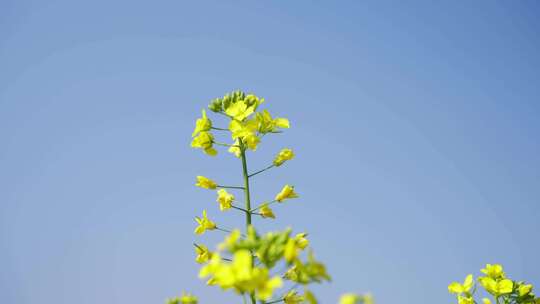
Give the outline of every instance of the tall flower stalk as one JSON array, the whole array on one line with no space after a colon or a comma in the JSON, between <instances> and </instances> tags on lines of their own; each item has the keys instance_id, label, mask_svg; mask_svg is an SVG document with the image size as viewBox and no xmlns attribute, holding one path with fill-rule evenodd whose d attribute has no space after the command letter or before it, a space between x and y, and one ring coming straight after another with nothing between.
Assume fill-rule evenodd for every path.
<instances>
[{"instance_id":1,"label":"tall flower stalk","mask_svg":"<svg viewBox=\"0 0 540 304\"><path fill-rule=\"evenodd\" d=\"M217 200L220 211L234 210L245 213L245 229L229 229L211 220L206 210L202 210L202 217L196 217L195 235L201 235L209 231L221 231L227 233L223 242L212 251L205 245L195 242L196 262L201 264L199 277L207 280L208 285L217 286L226 291L231 290L240 296L242 303L261 304L283 303L288 304L317 303L315 296L307 286L331 280L325 266L315 258L307 237L307 233L292 234L291 229L262 233L257 232L253 223L254 216L259 216L263 219L275 219L276 217L269 205L280 204L298 197L293 186L286 184L274 197L254 206L250 191L250 178L274 168L278 168L295 156L291 149L285 147L276 155L271 163L252 173L248 171L247 153L256 151L263 137L268 134L281 133L290 127L289 119L273 116L266 110L259 111L259 106L264 103L264 99L238 90L222 97L213 100L208 107L210 111L227 118L227 126L215 126L204 109L200 118L196 120L191 146L201 150L209 156L215 156L219 153L217 147L224 147L241 161L243 185L228 186L232 183L220 183L203 176L197 176L196 186L217 191ZM339 302L343 304L366 303L372 302L370 297L354 294L345 294ZM184 292L182 296L167 300L169 304L191 304L198 303L197 297ZM238 203L233 191L243 191L244 203ZM228 133L231 139L216 139Z\"/></svg>"}]
</instances>

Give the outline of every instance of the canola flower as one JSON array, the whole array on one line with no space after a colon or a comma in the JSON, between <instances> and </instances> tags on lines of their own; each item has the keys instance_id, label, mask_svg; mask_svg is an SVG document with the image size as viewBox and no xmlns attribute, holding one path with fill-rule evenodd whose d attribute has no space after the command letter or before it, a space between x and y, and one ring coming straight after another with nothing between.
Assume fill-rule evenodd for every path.
<instances>
[{"instance_id":1,"label":"canola flower","mask_svg":"<svg viewBox=\"0 0 540 304\"><path fill-rule=\"evenodd\" d=\"M209 230L213 230L217 228L217 225L207 217L207 213L205 209L204 211L203 209L202 218L196 217L195 219L198 224L198 225L195 229L195 233L198 234L202 234L206 231Z\"/></svg>"},{"instance_id":2,"label":"canola flower","mask_svg":"<svg viewBox=\"0 0 540 304\"><path fill-rule=\"evenodd\" d=\"M370 294L363 295L359 295L354 293L347 293L341 296L339 304L361 304L359 303L366 304L372 304L374 303L373 298Z\"/></svg>"},{"instance_id":3,"label":"canola flower","mask_svg":"<svg viewBox=\"0 0 540 304\"><path fill-rule=\"evenodd\" d=\"M250 251L243 249L235 252L231 263L224 263L219 255L214 255L211 262L201 268L199 276L202 278L211 277L208 281L210 285L217 285L224 289L233 289L239 293L256 293L258 299L265 300L269 299L273 294L274 289L281 287L283 283L280 277L270 277L268 268L262 267L256 267L253 263L253 257Z\"/></svg>"},{"instance_id":4,"label":"canola flower","mask_svg":"<svg viewBox=\"0 0 540 304\"><path fill-rule=\"evenodd\" d=\"M196 126L192 134L192 138L193 137L197 136L200 132L205 132L210 131L212 127L212 123L210 119L207 118L206 112L203 108L202 113L202 117L196 120Z\"/></svg>"},{"instance_id":5,"label":"canola flower","mask_svg":"<svg viewBox=\"0 0 540 304\"><path fill-rule=\"evenodd\" d=\"M453 282L448 286L448 290L452 293L457 294L469 293L474 283L472 274L468 274L463 283Z\"/></svg>"},{"instance_id":6,"label":"canola flower","mask_svg":"<svg viewBox=\"0 0 540 304\"><path fill-rule=\"evenodd\" d=\"M294 154L292 150L288 148L283 148L274 159L273 164L273 165L277 167L282 165L285 162L294 158Z\"/></svg>"},{"instance_id":7,"label":"canola flower","mask_svg":"<svg viewBox=\"0 0 540 304\"><path fill-rule=\"evenodd\" d=\"M280 117L274 119L266 109L261 112L257 113L256 117L259 122L258 130L261 134L279 132L280 129L286 129L290 128L290 123L288 119L284 118L278 118Z\"/></svg>"},{"instance_id":8,"label":"canola flower","mask_svg":"<svg viewBox=\"0 0 540 304\"><path fill-rule=\"evenodd\" d=\"M207 247L203 245L198 244L200 245L195 244L195 250L197 255L196 258L196 262L200 264L202 264L208 261L212 258L213 253L209 251Z\"/></svg>"},{"instance_id":9,"label":"canola flower","mask_svg":"<svg viewBox=\"0 0 540 304\"><path fill-rule=\"evenodd\" d=\"M217 150L213 147L214 139L213 135L209 132L203 131L204 132L200 132L195 138L194 137L191 143L191 147L195 148L199 148L203 150L206 154L213 156L217 155Z\"/></svg>"},{"instance_id":10,"label":"canola flower","mask_svg":"<svg viewBox=\"0 0 540 304\"><path fill-rule=\"evenodd\" d=\"M283 302L286 304L297 304L302 303L305 301L305 297L304 297L301 295L295 290L290 290L292 291L287 292L283 298Z\"/></svg>"},{"instance_id":11,"label":"canola flower","mask_svg":"<svg viewBox=\"0 0 540 304\"><path fill-rule=\"evenodd\" d=\"M206 189L216 189L217 187L217 183L212 180L203 176L197 176L197 181L196 186Z\"/></svg>"},{"instance_id":12,"label":"canola flower","mask_svg":"<svg viewBox=\"0 0 540 304\"><path fill-rule=\"evenodd\" d=\"M479 271L485 275L479 277L475 283L472 273L468 275L463 283L453 282L448 286L449 292L456 295L458 304L473 304L478 303L474 297L478 287L482 288L493 297L482 297L482 304L540 304L540 298L535 296L533 292L533 285L520 281L514 281L507 278L502 265L498 264L488 264Z\"/></svg>"},{"instance_id":13,"label":"canola flower","mask_svg":"<svg viewBox=\"0 0 540 304\"><path fill-rule=\"evenodd\" d=\"M298 195L295 193L294 188L294 187L289 185L285 185L282 189L275 197L275 201L280 202L281 202L287 199L298 198Z\"/></svg>"},{"instance_id":14,"label":"canola flower","mask_svg":"<svg viewBox=\"0 0 540 304\"><path fill-rule=\"evenodd\" d=\"M198 304L198 298L188 293L182 292L182 293L181 297L171 298L173 299L167 299L166 302L168 304Z\"/></svg>"},{"instance_id":15,"label":"canola flower","mask_svg":"<svg viewBox=\"0 0 540 304\"><path fill-rule=\"evenodd\" d=\"M263 204L260 210L260 215L264 218L270 218L275 219L275 216L272 209L267 205L269 204Z\"/></svg>"},{"instance_id":16,"label":"canola flower","mask_svg":"<svg viewBox=\"0 0 540 304\"><path fill-rule=\"evenodd\" d=\"M218 202L220 206L220 210L223 211L232 208L232 204L235 198L233 194L228 193L225 189L220 189L216 192L218 193L217 202Z\"/></svg>"},{"instance_id":17,"label":"canola flower","mask_svg":"<svg viewBox=\"0 0 540 304\"><path fill-rule=\"evenodd\" d=\"M482 269L481 270L482 273L486 274L486 276L491 278L494 279L504 278L505 275L503 269L502 265L498 264L486 264L486 267Z\"/></svg>"}]
</instances>

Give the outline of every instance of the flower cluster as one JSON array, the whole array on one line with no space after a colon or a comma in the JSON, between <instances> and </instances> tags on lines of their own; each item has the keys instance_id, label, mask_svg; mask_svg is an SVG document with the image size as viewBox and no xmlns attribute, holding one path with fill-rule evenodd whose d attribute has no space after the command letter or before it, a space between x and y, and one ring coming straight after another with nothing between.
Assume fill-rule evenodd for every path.
<instances>
[{"instance_id":1,"label":"flower cluster","mask_svg":"<svg viewBox=\"0 0 540 304\"><path fill-rule=\"evenodd\" d=\"M324 264L316 260L306 233L293 234L291 229L259 234L252 223L257 215L262 219L277 218L270 205L287 201L299 197L293 185L285 184L272 200L265 200L257 206L251 206L250 180L257 175L270 169L280 167L286 162L293 159L295 155L292 149L283 147L266 167L252 173L248 172L246 151L256 151L264 136L268 134L281 133L290 127L289 119L273 116L266 110L258 110L265 99L239 91L235 91L220 98L214 99L208 107L211 111L226 118L223 127L216 127L204 109L201 117L196 120L191 143L191 147L200 149L207 155L214 156L218 154L216 146L224 146L237 157L241 159L243 184L234 186L227 186L204 176L197 176L195 185L201 188L216 191L216 201L221 211L235 210L245 214L245 228L243 233L240 229L227 230L209 218L206 210L202 210L202 217L194 218L197 224L194 232L198 235L215 230L227 233L222 243L213 250L203 244L195 243L195 261L201 265L199 277L206 280L207 285L217 286L224 290L231 290L252 303L275 303L282 302L286 304L317 303L316 297L307 285L331 280ZM372 303L371 297L352 294L345 294L340 300L340 304ZM180 297L168 300L168 304L197 304L197 298L190 294L184 294ZM230 139L217 140L218 133L230 134ZM243 202L238 202L237 197L243 197ZM243 195L239 195L234 191L241 191Z\"/></svg>"},{"instance_id":2,"label":"flower cluster","mask_svg":"<svg viewBox=\"0 0 540 304\"><path fill-rule=\"evenodd\" d=\"M231 186L227 183L222 184L204 176L197 176L195 185L201 188L216 191L216 206L221 211L237 211L245 214L245 223L243 232L239 229L225 229L209 218L206 210L202 210L202 217L195 217L196 224L195 235L202 235L208 231L218 231L227 233L224 239L213 251L203 244L195 243L195 261L200 265L199 278L206 280L207 285L216 286L226 291L230 290L243 297L243 303L260 304L283 303L287 304L318 303L310 285L314 283L322 283L331 279L324 264L316 259L306 233L293 234L291 229L264 233L257 233L253 222L258 216L263 219L275 219L276 215L270 206L274 204L281 205L286 201L300 197L293 186L287 183L271 200L263 200L258 206L252 206L252 199L250 189L250 180L259 174L273 168L277 168L296 157L291 148L282 148L264 168L253 172L248 172L247 151L256 151L265 135L279 133L290 127L289 119L273 116L266 110L258 110L265 100L252 94L247 94L241 91L236 91L213 100L208 107L211 112L218 114L226 120L221 127L216 127L204 109L200 118L196 120L192 134L191 147L200 149L207 155L214 156L218 154L216 146L224 146L241 161L243 184ZM533 286L522 281L514 281L507 277L500 264L488 264L481 271L483 275L475 280L472 274L467 275L463 282L452 282L448 287L449 292L456 296L458 304L477 304L475 297L479 285L489 296L482 299L482 304L540 304L540 298L533 293ZM339 304L374 304L371 294L345 293L339 300ZM199 299L188 293L182 293L182 296L166 300L168 304L197 304ZM216 140L218 133L229 135L221 141Z\"/></svg>"},{"instance_id":3,"label":"flower cluster","mask_svg":"<svg viewBox=\"0 0 540 304\"><path fill-rule=\"evenodd\" d=\"M481 271L485 276L479 276L476 283L472 274L467 275L463 283L456 282L452 282L448 287L449 292L457 296L458 304L473 304L477 303L474 298L475 293L477 290L476 285L480 285L492 298L486 297L482 298L482 304L500 303L511 304L540 304L540 298L535 296L533 292L533 286L522 281L514 281L506 277L503 267L499 264L488 264Z\"/></svg>"},{"instance_id":4,"label":"flower cluster","mask_svg":"<svg viewBox=\"0 0 540 304\"><path fill-rule=\"evenodd\" d=\"M227 129L213 128L212 122L207 116L204 110L202 112L202 117L196 120L196 125L192 135L193 139L191 145L192 147L202 149L206 154L214 156L218 153L213 144L217 144L211 131L212 129L219 130L229 130L233 141L233 144L222 144L229 146L229 151L239 157L242 149L247 148L254 151L256 150L262 136L268 133L279 133L281 129L290 128L289 121L285 118L273 118L268 111L255 112L265 100L252 94L247 94L240 91L236 91L221 98L214 99L209 106L210 111L222 114L230 118Z\"/></svg>"},{"instance_id":5,"label":"flower cluster","mask_svg":"<svg viewBox=\"0 0 540 304\"><path fill-rule=\"evenodd\" d=\"M306 249L309 243L304 232L293 236L290 229L280 232L271 232L261 236L249 225L246 236L242 236L240 230L233 230L220 245L217 252L210 253L211 259L207 260L206 265L201 268L200 273L201 278L208 278L208 285L217 285L226 290L230 288L240 294L255 294L257 299L265 301L270 299L274 294L274 289L284 286L284 280L304 284L330 279L324 266L313 258L311 253L307 262L302 262L297 253ZM271 277L268 273L278 264L290 267L284 275ZM293 300L301 297L295 289L295 297L290 293L287 301L294 304ZM294 271L295 275L287 275ZM280 298L285 300L285 295Z\"/></svg>"}]
</instances>

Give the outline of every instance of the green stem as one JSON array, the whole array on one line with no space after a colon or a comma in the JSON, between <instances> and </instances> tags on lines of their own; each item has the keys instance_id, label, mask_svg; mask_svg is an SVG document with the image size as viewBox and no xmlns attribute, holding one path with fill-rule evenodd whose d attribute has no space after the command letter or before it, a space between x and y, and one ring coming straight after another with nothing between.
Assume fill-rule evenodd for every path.
<instances>
[{"instance_id":1,"label":"green stem","mask_svg":"<svg viewBox=\"0 0 540 304\"><path fill-rule=\"evenodd\" d=\"M231 233L231 230L221 228L216 226L215 229L223 232L230 233Z\"/></svg>"},{"instance_id":2,"label":"green stem","mask_svg":"<svg viewBox=\"0 0 540 304\"><path fill-rule=\"evenodd\" d=\"M216 226L215 230L221 231L229 234L233 232L232 231L228 229L221 228ZM241 236L245 238L246 236L245 234L241 233Z\"/></svg>"},{"instance_id":3,"label":"green stem","mask_svg":"<svg viewBox=\"0 0 540 304\"><path fill-rule=\"evenodd\" d=\"M247 165L247 161L245 151L246 153L246 148L242 140L240 138L239 142L241 155L243 174L244 182L245 204L245 209L249 212L246 212L246 231L247 233L247 228L251 225L252 221L251 207L250 198L249 177ZM250 295L250 299L252 304L256 304L255 294L252 292ZM252 261L252 267L253 265L253 259Z\"/></svg>"},{"instance_id":4,"label":"green stem","mask_svg":"<svg viewBox=\"0 0 540 304\"><path fill-rule=\"evenodd\" d=\"M242 141L240 141L240 146L241 156L243 171L244 184L245 202L245 209L251 212L250 193L249 182L249 178L247 166L247 161L245 151L245 147ZM251 224L251 215L248 211L248 213L246 213L246 228L250 226Z\"/></svg>"},{"instance_id":5,"label":"green stem","mask_svg":"<svg viewBox=\"0 0 540 304\"><path fill-rule=\"evenodd\" d=\"M220 185L215 186L218 188L233 189L244 189L244 187L236 186L232 186Z\"/></svg>"},{"instance_id":6,"label":"green stem","mask_svg":"<svg viewBox=\"0 0 540 304\"><path fill-rule=\"evenodd\" d=\"M273 163L272 165L269 166L256 172L249 175L247 176L250 177L251 177L263 172L274 167Z\"/></svg>"},{"instance_id":7,"label":"green stem","mask_svg":"<svg viewBox=\"0 0 540 304\"><path fill-rule=\"evenodd\" d=\"M244 212L248 212L246 209L242 208L232 205L230 206L233 208Z\"/></svg>"},{"instance_id":8,"label":"green stem","mask_svg":"<svg viewBox=\"0 0 540 304\"><path fill-rule=\"evenodd\" d=\"M233 147L236 146L232 144L228 144L214 141L212 143L216 145L218 145L228 147Z\"/></svg>"},{"instance_id":9,"label":"green stem","mask_svg":"<svg viewBox=\"0 0 540 304\"><path fill-rule=\"evenodd\" d=\"M216 127L211 127L211 129L216 130L225 131L229 131L229 129L222 128Z\"/></svg>"},{"instance_id":10,"label":"green stem","mask_svg":"<svg viewBox=\"0 0 540 304\"><path fill-rule=\"evenodd\" d=\"M264 203L260 205L253 209L251 209L252 214L253 212L258 210L262 208L264 205L268 206L277 202L276 200L266 203Z\"/></svg>"}]
</instances>

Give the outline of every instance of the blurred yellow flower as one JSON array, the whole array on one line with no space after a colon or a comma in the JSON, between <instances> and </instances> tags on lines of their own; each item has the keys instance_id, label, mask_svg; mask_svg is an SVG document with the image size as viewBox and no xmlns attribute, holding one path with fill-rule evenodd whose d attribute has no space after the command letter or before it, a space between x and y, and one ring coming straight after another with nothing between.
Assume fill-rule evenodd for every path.
<instances>
[{"instance_id":1,"label":"blurred yellow flower","mask_svg":"<svg viewBox=\"0 0 540 304\"><path fill-rule=\"evenodd\" d=\"M202 188L209 189L216 189L217 185L214 181L210 179L203 176L197 176L197 182L195 185Z\"/></svg>"},{"instance_id":2,"label":"blurred yellow flower","mask_svg":"<svg viewBox=\"0 0 540 304\"><path fill-rule=\"evenodd\" d=\"M491 277L480 277L479 280L480 284L491 294L495 296L499 296L503 294L507 294L512 292L513 288L513 283L511 280L507 279L496 280Z\"/></svg>"},{"instance_id":3,"label":"blurred yellow flower","mask_svg":"<svg viewBox=\"0 0 540 304\"><path fill-rule=\"evenodd\" d=\"M229 147L228 152L229 152L235 155L235 156L239 158L241 155L241 150L239 145L240 145L239 141L237 138L231 147Z\"/></svg>"},{"instance_id":4,"label":"blurred yellow flower","mask_svg":"<svg viewBox=\"0 0 540 304\"><path fill-rule=\"evenodd\" d=\"M284 256L285 260L289 263L293 262L298 256L299 251L297 247L296 243L294 239L290 238L287 242L284 249Z\"/></svg>"},{"instance_id":5,"label":"blurred yellow flower","mask_svg":"<svg viewBox=\"0 0 540 304\"><path fill-rule=\"evenodd\" d=\"M347 293L347 294L342 295L340 299L339 304L355 304L360 303L361 298L359 295L351 293Z\"/></svg>"},{"instance_id":6,"label":"blurred yellow flower","mask_svg":"<svg viewBox=\"0 0 540 304\"><path fill-rule=\"evenodd\" d=\"M475 303L474 299L470 296L463 296L459 295L458 298L458 304L475 304Z\"/></svg>"},{"instance_id":7,"label":"blurred yellow flower","mask_svg":"<svg viewBox=\"0 0 540 304\"><path fill-rule=\"evenodd\" d=\"M232 203L235 199L234 195L230 194L224 189L220 189L216 192L218 193L217 201L220 205L220 210L223 211L231 208L232 207Z\"/></svg>"},{"instance_id":8,"label":"blurred yellow flower","mask_svg":"<svg viewBox=\"0 0 540 304\"><path fill-rule=\"evenodd\" d=\"M303 296L299 295L296 290L290 290L290 291L286 293L283 299L285 304L299 304L303 302L305 300Z\"/></svg>"},{"instance_id":9,"label":"blurred yellow flower","mask_svg":"<svg viewBox=\"0 0 540 304\"><path fill-rule=\"evenodd\" d=\"M186 293L182 292L182 296L171 299L167 299L166 302L168 304L197 304L198 302L198 298L188 293Z\"/></svg>"},{"instance_id":10,"label":"blurred yellow flower","mask_svg":"<svg viewBox=\"0 0 540 304\"><path fill-rule=\"evenodd\" d=\"M306 248L309 244L309 240L306 238L307 234L308 233L298 233L294 238L295 241L298 248L302 249L302 250Z\"/></svg>"},{"instance_id":11,"label":"blurred yellow flower","mask_svg":"<svg viewBox=\"0 0 540 304\"><path fill-rule=\"evenodd\" d=\"M213 230L217 228L217 225L212 221L208 219L206 211L207 210L203 210L202 218L196 217L195 220L197 221L198 225L195 230L196 235L197 234L202 234L207 230Z\"/></svg>"},{"instance_id":12,"label":"blurred yellow flower","mask_svg":"<svg viewBox=\"0 0 540 304\"><path fill-rule=\"evenodd\" d=\"M206 246L198 244L199 245L195 245L195 250L197 255L196 258L196 262L201 264L207 262L212 256L212 252L210 252Z\"/></svg>"},{"instance_id":13,"label":"blurred yellow flower","mask_svg":"<svg viewBox=\"0 0 540 304\"><path fill-rule=\"evenodd\" d=\"M312 292L308 290L305 290L304 294L305 300L306 298L307 303L312 304L317 304L318 301L317 300Z\"/></svg>"},{"instance_id":14,"label":"blurred yellow flower","mask_svg":"<svg viewBox=\"0 0 540 304\"><path fill-rule=\"evenodd\" d=\"M223 262L220 257L216 255L211 259L210 263L202 267L199 273L200 277L204 277L211 276L210 282L225 289L232 288L241 293L250 293L255 292L258 299L265 301L272 297L274 289L281 287L283 283L280 277L270 277L268 268L262 267L254 267L252 255L248 250L242 249L235 252L233 256L232 262L228 263Z\"/></svg>"},{"instance_id":15,"label":"blurred yellow flower","mask_svg":"<svg viewBox=\"0 0 540 304\"><path fill-rule=\"evenodd\" d=\"M294 187L289 185L285 185L280 192L280 193L277 194L275 198L276 201L281 202L286 199L288 199L297 198L298 196L294 191Z\"/></svg>"},{"instance_id":16,"label":"blurred yellow flower","mask_svg":"<svg viewBox=\"0 0 540 304\"><path fill-rule=\"evenodd\" d=\"M275 219L275 216L272 210L267 204L263 204L263 205L260 210L260 215L264 218L270 218Z\"/></svg>"},{"instance_id":17,"label":"blurred yellow flower","mask_svg":"<svg viewBox=\"0 0 540 304\"><path fill-rule=\"evenodd\" d=\"M494 265L488 264L485 265L487 266L483 269L481 269L481 272L494 279L502 278L505 276L502 265L498 264L492 264Z\"/></svg>"},{"instance_id":18,"label":"blurred yellow flower","mask_svg":"<svg viewBox=\"0 0 540 304\"><path fill-rule=\"evenodd\" d=\"M527 284L525 285L521 285L518 287L518 291L520 296L524 296L528 294L532 291L533 286L531 284Z\"/></svg>"},{"instance_id":19,"label":"blurred yellow flower","mask_svg":"<svg viewBox=\"0 0 540 304\"><path fill-rule=\"evenodd\" d=\"M290 160L294 157L294 154L292 150L287 148L283 148L275 158L273 162L273 164L277 167L282 165L285 161Z\"/></svg>"}]
</instances>

